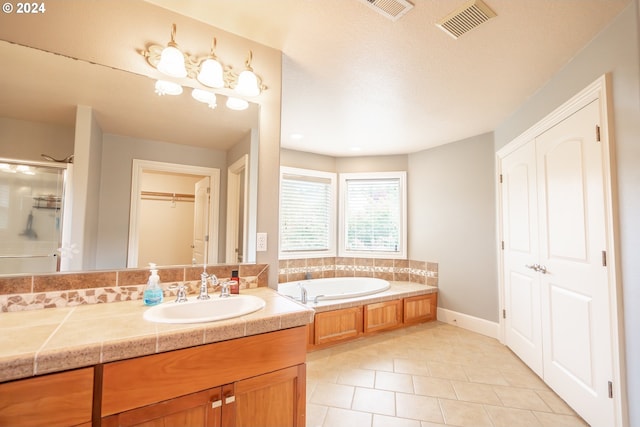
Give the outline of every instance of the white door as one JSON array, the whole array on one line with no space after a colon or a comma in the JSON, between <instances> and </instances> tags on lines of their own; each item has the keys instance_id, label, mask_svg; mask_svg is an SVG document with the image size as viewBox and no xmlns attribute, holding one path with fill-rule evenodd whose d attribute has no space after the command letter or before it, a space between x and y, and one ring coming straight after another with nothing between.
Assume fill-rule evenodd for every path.
<instances>
[{"instance_id":1,"label":"white door","mask_svg":"<svg viewBox=\"0 0 640 427\"><path fill-rule=\"evenodd\" d=\"M537 209L535 146L533 140L524 146L502 159L502 213L504 249L503 253L504 305L505 343L539 376L543 376L540 294L540 282L539 273L532 268L538 262Z\"/></svg>"},{"instance_id":2,"label":"white door","mask_svg":"<svg viewBox=\"0 0 640 427\"><path fill-rule=\"evenodd\" d=\"M615 425L613 400L609 398L608 383L612 378L612 350L608 275L603 260L603 253L607 248L602 145L596 141L596 126L599 122L599 101L596 100L536 138L537 159L539 224L540 251L542 302L542 326L545 381L593 427Z\"/></svg>"},{"instance_id":3,"label":"white door","mask_svg":"<svg viewBox=\"0 0 640 427\"><path fill-rule=\"evenodd\" d=\"M209 221L210 189L210 181L209 177L205 177L196 183L195 188L194 215L193 244L193 263L198 264L206 264L208 257L209 235Z\"/></svg>"}]
</instances>

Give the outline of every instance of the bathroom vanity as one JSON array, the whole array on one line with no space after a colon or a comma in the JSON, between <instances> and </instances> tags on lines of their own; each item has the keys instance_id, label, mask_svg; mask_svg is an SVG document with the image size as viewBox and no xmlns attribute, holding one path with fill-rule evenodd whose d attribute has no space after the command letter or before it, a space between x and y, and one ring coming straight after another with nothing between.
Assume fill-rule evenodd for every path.
<instances>
[{"instance_id":1,"label":"bathroom vanity","mask_svg":"<svg viewBox=\"0 0 640 427\"><path fill-rule=\"evenodd\" d=\"M2 314L0 326L10 334L31 331L33 342L34 352L25 351L12 357L2 356L0 360L3 381L0 385L0 425L23 426L140 426L173 425L230 426L305 426L305 372L307 325L313 318L313 310L279 295L270 289L261 288L250 291L266 300L263 310L238 318L217 322L183 325L163 325L142 321L144 308L139 301L101 305L92 307L101 314L92 313L88 306ZM90 331L96 320L104 321L103 327L111 330L101 335L70 333L77 341L70 341L65 334L84 322ZM54 325L52 334L38 332ZM57 326L51 322L46 319L62 319ZM140 324L131 324L130 319L139 319ZM57 338L68 342L64 345L58 344ZM51 311L62 310L58 317Z\"/></svg>"}]
</instances>

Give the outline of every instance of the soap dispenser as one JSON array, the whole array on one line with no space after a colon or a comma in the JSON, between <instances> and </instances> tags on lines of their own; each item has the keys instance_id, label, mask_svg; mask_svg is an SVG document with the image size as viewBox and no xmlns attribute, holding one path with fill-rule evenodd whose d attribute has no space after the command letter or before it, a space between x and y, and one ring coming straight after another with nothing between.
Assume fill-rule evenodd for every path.
<instances>
[{"instance_id":1,"label":"soap dispenser","mask_svg":"<svg viewBox=\"0 0 640 427\"><path fill-rule=\"evenodd\" d=\"M143 295L143 299L144 305L153 306L162 303L163 299L163 291L159 284L160 280L158 275L158 271L155 263L149 263L151 274L148 280L148 284L144 291Z\"/></svg>"}]
</instances>

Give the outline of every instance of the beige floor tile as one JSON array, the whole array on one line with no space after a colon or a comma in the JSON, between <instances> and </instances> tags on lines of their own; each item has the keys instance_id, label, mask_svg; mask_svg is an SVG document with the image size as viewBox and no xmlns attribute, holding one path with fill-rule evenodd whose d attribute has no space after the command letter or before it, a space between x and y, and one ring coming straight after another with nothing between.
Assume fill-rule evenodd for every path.
<instances>
[{"instance_id":1,"label":"beige floor tile","mask_svg":"<svg viewBox=\"0 0 640 427\"><path fill-rule=\"evenodd\" d=\"M474 403L440 399L440 403L446 424L465 427L494 427L483 405Z\"/></svg>"},{"instance_id":2,"label":"beige floor tile","mask_svg":"<svg viewBox=\"0 0 640 427\"><path fill-rule=\"evenodd\" d=\"M453 380L466 381L468 380L465 372L462 366L457 364L446 363L436 362L428 362L429 371L431 376L441 378Z\"/></svg>"},{"instance_id":3,"label":"beige floor tile","mask_svg":"<svg viewBox=\"0 0 640 427\"><path fill-rule=\"evenodd\" d=\"M447 424L436 423L421 421L421 427L445 427L446 425Z\"/></svg>"},{"instance_id":4,"label":"beige floor tile","mask_svg":"<svg viewBox=\"0 0 640 427\"><path fill-rule=\"evenodd\" d=\"M422 375L426 376L430 375L426 359L416 360L417 359L397 358L393 360L394 368L394 372L407 374Z\"/></svg>"},{"instance_id":5,"label":"beige floor tile","mask_svg":"<svg viewBox=\"0 0 640 427\"><path fill-rule=\"evenodd\" d=\"M445 379L421 376L417 375L413 377L414 388L415 394L435 397L439 397L451 399L458 399L450 380Z\"/></svg>"},{"instance_id":6,"label":"beige floor tile","mask_svg":"<svg viewBox=\"0 0 640 427\"><path fill-rule=\"evenodd\" d=\"M381 371L376 371L374 388L381 390L385 390L409 393L414 393L413 383L411 375Z\"/></svg>"},{"instance_id":7,"label":"beige floor tile","mask_svg":"<svg viewBox=\"0 0 640 427\"><path fill-rule=\"evenodd\" d=\"M329 408L322 427L326 427L365 426L367 427L371 425L372 421L372 414L369 413L337 408Z\"/></svg>"},{"instance_id":8,"label":"beige floor tile","mask_svg":"<svg viewBox=\"0 0 640 427\"><path fill-rule=\"evenodd\" d=\"M306 407L306 427L322 427L328 409L329 408L325 406L312 404L308 403Z\"/></svg>"},{"instance_id":9,"label":"beige floor tile","mask_svg":"<svg viewBox=\"0 0 640 427\"><path fill-rule=\"evenodd\" d=\"M494 368L480 367L475 367L471 368L466 366L465 365L464 370L470 382L487 384L496 385L502 385L507 386L509 384L502 375L502 374L499 370Z\"/></svg>"},{"instance_id":10,"label":"beige floor tile","mask_svg":"<svg viewBox=\"0 0 640 427\"><path fill-rule=\"evenodd\" d=\"M394 361L392 357L382 357L380 358L368 358L360 362L358 366L359 368L380 371L394 372Z\"/></svg>"},{"instance_id":11,"label":"beige floor tile","mask_svg":"<svg viewBox=\"0 0 640 427\"><path fill-rule=\"evenodd\" d=\"M490 385L465 382L452 381L452 384L455 390L458 400L463 401L487 404L492 405L502 405L502 403Z\"/></svg>"},{"instance_id":12,"label":"beige floor tile","mask_svg":"<svg viewBox=\"0 0 640 427\"><path fill-rule=\"evenodd\" d=\"M495 427L541 427L542 425L533 413L527 410L501 407L495 406L484 406Z\"/></svg>"},{"instance_id":13,"label":"beige floor tile","mask_svg":"<svg viewBox=\"0 0 640 427\"><path fill-rule=\"evenodd\" d=\"M341 408L350 408L352 403L354 391L355 387L328 383L318 383L315 388L310 399L310 403Z\"/></svg>"},{"instance_id":14,"label":"beige floor tile","mask_svg":"<svg viewBox=\"0 0 640 427\"><path fill-rule=\"evenodd\" d=\"M394 416L396 412L395 409L395 396L393 392L389 391L379 390L357 387L354 396L351 408L358 411Z\"/></svg>"},{"instance_id":15,"label":"beige floor tile","mask_svg":"<svg viewBox=\"0 0 640 427\"><path fill-rule=\"evenodd\" d=\"M532 371L527 368L526 370L517 370L513 371L506 369L500 369L503 376L510 386L536 389L543 390L549 390L548 386Z\"/></svg>"},{"instance_id":16,"label":"beige floor tile","mask_svg":"<svg viewBox=\"0 0 640 427\"><path fill-rule=\"evenodd\" d=\"M388 416L376 414L374 414L372 427L422 427L420 421L416 420Z\"/></svg>"},{"instance_id":17,"label":"beige floor tile","mask_svg":"<svg viewBox=\"0 0 640 427\"><path fill-rule=\"evenodd\" d=\"M396 416L403 418L407 418L421 420L438 423L443 423L444 419L437 399L431 397L400 393L396 393Z\"/></svg>"},{"instance_id":18,"label":"beige floor tile","mask_svg":"<svg viewBox=\"0 0 640 427\"><path fill-rule=\"evenodd\" d=\"M568 415L576 415L574 411L570 408L564 400L563 400L551 390L536 390L536 392L542 399L551 409L555 413L563 414Z\"/></svg>"},{"instance_id":19,"label":"beige floor tile","mask_svg":"<svg viewBox=\"0 0 640 427\"><path fill-rule=\"evenodd\" d=\"M535 390L510 387L495 386L494 390L502 402L503 406L507 407L532 410L538 411L551 412L551 410L547 404L542 400Z\"/></svg>"},{"instance_id":20,"label":"beige floor tile","mask_svg":"<svg viewBox=\"0 0 640 427\"><path fill-rule=\"evenodd\" d=\"M582 419L577 416L566 415L541 412L534 412L534 414L538 419L541 423L543 427L590 427Z\"/></svg>"},{"instance_id":21,"label":"beige floor tile","mask_svg":"<svg viewBox=\"0 0 640 427\"><path fill-rule=\"evenodd\" d=\"M376 371L366 369L354 368L349 369L345 369L341 370L338 376L337 383L347 385L357 386L373 388L374 387L375 375Z\"/></svg>"}]
</instances>

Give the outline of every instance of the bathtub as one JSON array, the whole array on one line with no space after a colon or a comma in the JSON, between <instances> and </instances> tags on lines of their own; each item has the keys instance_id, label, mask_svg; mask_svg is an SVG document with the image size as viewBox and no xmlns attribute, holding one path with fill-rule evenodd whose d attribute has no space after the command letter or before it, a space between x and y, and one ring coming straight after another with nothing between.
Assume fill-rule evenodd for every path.
<instances>
[{"instance_id":1,"label":"bathtub","mask_svg":"<svg viewBox=\"0 0 640 427\"><path fill-rule=\"evenodd\" d=\"M304 287L307 292L307 302L353 298L370 295L382 292L390 288L390 283L382 279L366 277L337 277L335 278L330 278L303 280L283 283L279 284L277 289L279 293L295 299L300 300L302 293L300 287Z\"/></svg>"}]
</instances>

